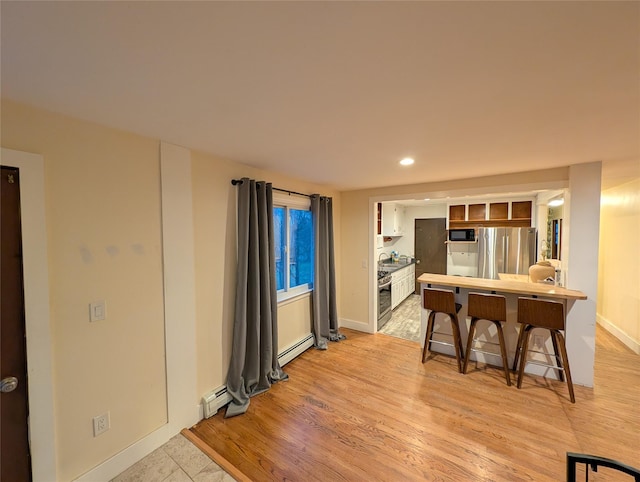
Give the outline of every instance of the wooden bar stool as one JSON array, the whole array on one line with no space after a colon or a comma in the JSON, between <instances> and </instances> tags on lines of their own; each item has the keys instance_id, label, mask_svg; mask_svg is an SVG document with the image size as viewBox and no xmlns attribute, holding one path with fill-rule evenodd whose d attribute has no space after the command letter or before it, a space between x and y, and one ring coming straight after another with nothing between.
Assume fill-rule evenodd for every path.
<instances>
[{"instance_id":1,"label":"wooden bar stool","mask_svg":"<svg viewBox=\"0 0 640 482\"><path fill-rule=\"evenodd\" d=\"M485 320L494 324L497 328L499 343L488 342L484 341L486 344L499 345L503 368L507 385L511 387L511 381L508 366L508 361L507 354L502 326L502 322L506 322L506 297L499 295L475 293L469 293L467 314L471 319L463 368L463 373L467 374L467 367L469 359L469 355L471 351L492 355L497 355L496 353L479 349L473 348L473 343L479 340L473 338L475 333L477 321Z\"/></svg>"},{"instance_id":2,"label":"wooden bar stool","mask_svg":"<svg viewBox=\"0 0 640 482\"><path fill-rule=\"evenodd\" d=\"M462 305L455 303L453 291L429 288L423 289L423 307L430 311L428 318L425 340L422 356L422 363L426 362L427 352L431 350L431 344L434 343L454 347L459 372L462 373L462 364L463 352L461 340L459 323L457 313ZM452 328L452 335L434 331L435 318L437 313L443 314L449 317ZM433 339L433 334L438 334L452 336L453 343L445 342Z\"/></svg>"},{"instance_id":3,"label":"wooden bar stool","mask_svg":"<svg viewBox=\"0 0 640 482\"><path fill-rule=\"evenodd\" d=\"M553 355L556 365L551 365L535 361L528 361L528 363L536 364L557 370L561 376L564 372L569 391L571 402L575 404L575 399L564 335L560 332L565 330L565 321L564 304L561 302L544 300L532 298L518 298L518 322L522 325L520 331L513 367L514 372L519 362L519 369L517 383L517 388L521 388L524 369L527 362L528 345L532 329L539 328L549 330L551 335L555 352Z\"/></svg>"}]
</instances>

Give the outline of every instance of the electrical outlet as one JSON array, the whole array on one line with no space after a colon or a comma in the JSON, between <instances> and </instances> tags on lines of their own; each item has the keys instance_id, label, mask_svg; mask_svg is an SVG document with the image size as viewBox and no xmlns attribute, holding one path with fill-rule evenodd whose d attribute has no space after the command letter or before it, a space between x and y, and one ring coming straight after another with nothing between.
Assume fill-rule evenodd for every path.
<instances>
[{"instance_id":1,"label":"electrical outlet","mask_svg":"<svg viewBox=\"0 0 640 482\"><path fill-rule=\"evenodd\" d=\"M93 420L94 438L110 429L110 414L108 410L107 412L101 415L94 417Z\"/></svg>"}]
</instances>

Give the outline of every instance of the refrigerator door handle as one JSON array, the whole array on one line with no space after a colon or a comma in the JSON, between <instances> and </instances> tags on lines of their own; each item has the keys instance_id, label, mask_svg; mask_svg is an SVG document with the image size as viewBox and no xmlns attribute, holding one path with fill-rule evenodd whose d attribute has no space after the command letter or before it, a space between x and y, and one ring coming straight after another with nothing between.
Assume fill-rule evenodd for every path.
<instances>
[{"instance_id":1,"label":"refrigerator door handle","mask_svg":"<svg viewBox=\"0 0 640 482\"><path fill-rule=\"evenodd\" d=\"M506 247L506 237L504 234L502 237L502 253L501 251L502 259L502 264L501 268L504 273L508 273L509 272L506 265L508 260L507 256Z\"/></svg>"},{"instance_id":2,"label":"refrigerator door handle","mask_svg":"<svg viewBox=\"0 0 640 482\"><path fill-rule=\"evenodd\" d=\"M509 236L505 236L506 248L503 252L504 252L505 266L505 271L506 273L510 273L509 266L509 255L510 257L509 248Z\"/></svg>"}]
</instances>

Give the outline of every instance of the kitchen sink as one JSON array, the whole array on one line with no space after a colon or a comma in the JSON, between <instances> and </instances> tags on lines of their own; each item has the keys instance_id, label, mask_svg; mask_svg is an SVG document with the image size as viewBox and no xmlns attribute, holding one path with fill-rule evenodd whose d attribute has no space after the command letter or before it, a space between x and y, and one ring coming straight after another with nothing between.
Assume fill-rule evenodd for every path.
<instances>
[{"instance_id":1,"label":"kitchen sink","mask_svg":"<svg viewBox=\"0 0 640 482\"><path fill-rule=\"evenodd\" d=\"M398 267L404 264L405 263L383 263L379 266L383 269L393 269Z\"/></svg>"},{"instance_id":2,"label":"kitchen sink","mask_svg":"<svg viewBox=\"0 0 640 482\"><path fill-rule=\"evenodd\" d=\"M397 263L382 263L378 266L382 269L396 269L400 267L406 266L412 263L411 262L407 257L407 261L402 261L402 260Z\"/></svg>"}]
</instances>

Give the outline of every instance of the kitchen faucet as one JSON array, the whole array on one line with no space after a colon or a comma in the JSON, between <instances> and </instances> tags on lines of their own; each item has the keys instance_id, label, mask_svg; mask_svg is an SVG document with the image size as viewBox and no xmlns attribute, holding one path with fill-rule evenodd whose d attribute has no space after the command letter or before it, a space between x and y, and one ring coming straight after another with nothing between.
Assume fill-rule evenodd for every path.
<instances>
[{"instance_id":1,"label":"kitchen faucet","mask_svg":"<svg viewBox=\"0 0 640 482\"><path fill-rule=\"evenodd\" d=\"M389 257L389 255L387 253L383 252L379 254L378 260L378 264L381 264L382 263L381 258L381 256L385 255L385 259Z\"/></svg>"}]
</instances>

